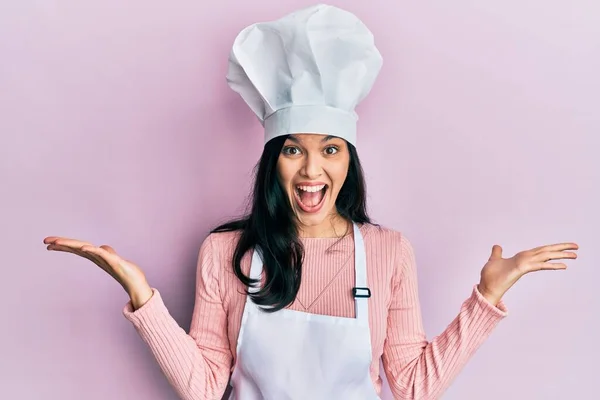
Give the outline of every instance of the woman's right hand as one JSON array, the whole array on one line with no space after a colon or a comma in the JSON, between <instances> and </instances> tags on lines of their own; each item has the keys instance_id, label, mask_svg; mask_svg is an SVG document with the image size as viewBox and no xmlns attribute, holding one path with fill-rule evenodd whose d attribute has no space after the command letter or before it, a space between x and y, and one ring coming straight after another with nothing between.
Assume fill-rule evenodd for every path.
<instances>
[{"instance_id":1,"label":"woman's right hand","mask_svg":"<svg viewBox=\"0 0 600 400\"><path fill-rule=\"evenodd\" d=\"M119 256L112 247L107 245L95 246L90 243L62 237L51 236L44 239L44 243L48 245L47 250L67 252L74 254L89 260L101 268L116 280L130 296L134 309L139 308L149 300L152 295L152 289L148 284L144 273L137 265Z\"/></svg>"}]
</instances>

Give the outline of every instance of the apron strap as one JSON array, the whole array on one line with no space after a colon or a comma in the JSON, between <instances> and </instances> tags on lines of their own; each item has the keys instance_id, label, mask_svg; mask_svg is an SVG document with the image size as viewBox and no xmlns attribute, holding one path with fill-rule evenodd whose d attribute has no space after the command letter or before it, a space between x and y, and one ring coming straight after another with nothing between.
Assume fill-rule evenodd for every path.
<instances>
[{"instance_id":1,"label":"apron strap","mask_svg":"<svg viewBox=\"0 0 600 400\"><path fill-rule=\"evenodd\" d=\"M368 324L368 298L372 296L367 284L367 270L366 255L363 237L357 224L353 222L354 236L354 246L355 282L355 286L352 290L352 294L355 300L355 310L356 318L363 323ZM263 266L259 248L255 247L253 252L250 273L250 279L260 279L262 274ZM248 295L245 304L255 306ZM254 293L258 291L259 287L250 287L249 292Z\"/></svg>"},{"instance_id":2,"label":"apron strap","mask_svg":"<svg viewBox=\"0 0 600 400\"><path fill-rule=\"evenodd\" d=\"M353 289L353 294L355 301L355 309L356 317L358 320L368 324L368 298L372 295L367 285L367 270L366 253L362 234L361 233L357 224L353 222L354 230L355 270L355 286Z\"/></svg>"},{"instance_id":3,"label":"apron strap","mask_svg":"<svg viewBox=\"0 0 600 400\"><path fill-rule=\"evenodd\" d=\"M263 265L261 256L260 255L260 249L256 246L253 251L251 266L249 278L254 279L260 279L262 274ZM257 287L249 287L249 292L253 293L258 292L259 288Z\"/></svg>"}]
</instances>

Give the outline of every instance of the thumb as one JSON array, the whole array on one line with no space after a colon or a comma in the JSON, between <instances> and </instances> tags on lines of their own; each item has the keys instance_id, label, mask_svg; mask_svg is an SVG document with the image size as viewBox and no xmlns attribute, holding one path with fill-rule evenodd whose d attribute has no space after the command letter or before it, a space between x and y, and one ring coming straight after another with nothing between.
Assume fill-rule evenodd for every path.
<instances>
[{"instance_id":1,"label":"thumb","mask_svg":"<svg viewBox=\"0 0 600 400\"><path fill-rule=\"evenodd\" d=\"M107 245L103 245L99 246L99 247L107 251L112 254L116 254L116 252L111 246Z\"/></svg>"},{"instance_id":2,"label":"thumb","mask_svg":"<svg viewBox=\"0 0 600 400\"><path fill-rule=\"evenodd\" d=\"M498 259L498 258L502 258L502 247L498 245L493 245L492 250L492 252L489 260Z\"/></svg>"}]
</instances>

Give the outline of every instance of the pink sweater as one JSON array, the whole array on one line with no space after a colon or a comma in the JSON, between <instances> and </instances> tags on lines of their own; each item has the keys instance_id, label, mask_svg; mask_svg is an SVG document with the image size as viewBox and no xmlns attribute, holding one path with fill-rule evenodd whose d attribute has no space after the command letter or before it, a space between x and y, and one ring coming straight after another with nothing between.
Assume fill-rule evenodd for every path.
<instances>
[{"instance_id":1,"label":"pink sweater","mask_svg":"<svg viewBox=\"0 0 600 400\"><path fill-rule=\"evenodd\" d=\"M395 399L436 399L440 397L472 355L486 339L498 322L507 315L503 302L494 307L478 292L475 284L471 294L463 303L457 316L441 334L428 343L423 327L418 295L415 257L410 243L400 232L364 224L360 229L363 234L367 256L368 284L372 292L369 305L369 316L373 360L370 371L374 387L381 393L380 362L381 357ZM189 334L184 331L170 315L157 289L151 299L136 311L127 303L123 311L126 318L131 321L151 350L168 380L183 400L220 399L225 391L236 360L236 344L245 301L244 288L233 273L231 261L237 233L216 233L208 236L199 250L195 304ZM339 238L302 238L306 253L301 286L296 300L289 308L311 313L354 318L354 303L350 289L354 286L353 251L353 236ZM243 259L242 266L245 273L249 271L251 256L249 252Z\"/></svg>"}]
</instances>

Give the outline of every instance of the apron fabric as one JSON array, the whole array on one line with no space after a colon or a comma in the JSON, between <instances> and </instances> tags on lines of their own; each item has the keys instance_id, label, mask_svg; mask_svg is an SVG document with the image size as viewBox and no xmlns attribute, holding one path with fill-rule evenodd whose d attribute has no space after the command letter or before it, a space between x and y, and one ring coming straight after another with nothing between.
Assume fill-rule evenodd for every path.
<instances>
[{"instance_id":1,"label":"apron fabric","mask_svg":"<svg viewBox=\"0 0 600 400\"><path fill-rule=\"evenodd\" d=\"M353 293L355 300L356 314L355 318L337 317L307 313L288 309L283 309L273 313L264 312L247 296L237 343L237 358L231 379L232 392L228 400L379 400L370 375L372 355L368 313L368 298L370 294L367 284L366 256L363 239L358 227L354 222L355 286ZM253 251L250 278L259 279L262 272L262 262L258 251ZM250 287L251 293L258 290Z\"/></svg>"}]
</instances>

